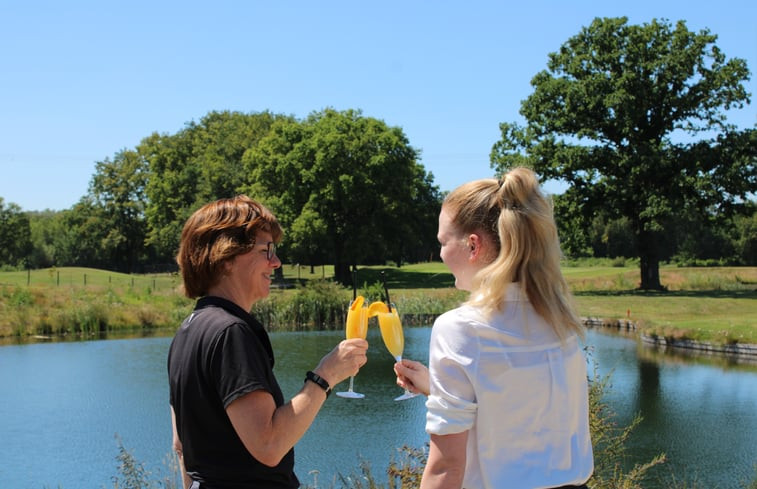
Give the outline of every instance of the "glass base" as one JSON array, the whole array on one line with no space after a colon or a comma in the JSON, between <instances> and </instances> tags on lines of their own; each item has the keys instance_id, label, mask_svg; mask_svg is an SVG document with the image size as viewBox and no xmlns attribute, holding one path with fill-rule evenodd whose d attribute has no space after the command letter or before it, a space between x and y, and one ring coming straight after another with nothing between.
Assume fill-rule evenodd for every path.
<instances>
[{"instance_id":1,"label":"glass base","mask_svg":"<svg viewBox=\"0 0 757 489\"><path fill-rule=\"evenodd\" d=\"M400 401L413 398L419 395L418 393L413 393L407 390L402 394L394 399L396 401Z\"/></svg>"},{"instance_id":2,"label":"glass base","mask_svg":"<svg viewBox=\"0 0 757 489\"><path fill-rule=\"evenodd\" d=\"M356 399L361 399L365 397L365 395L363 394L352 391L345 391L341 392L337 392L336 395L343 398Z\"/></svg>"}]
</instances>

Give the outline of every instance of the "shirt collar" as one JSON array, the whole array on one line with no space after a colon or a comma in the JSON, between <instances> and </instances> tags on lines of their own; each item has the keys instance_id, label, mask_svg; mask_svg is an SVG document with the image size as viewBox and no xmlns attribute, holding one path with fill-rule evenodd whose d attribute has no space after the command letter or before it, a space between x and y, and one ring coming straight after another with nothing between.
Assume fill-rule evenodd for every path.
<instances>
[{"instance_id":1,"label":"shirt collar","mask_svg":"<svg viewBox=\"0 0 757 489\"><path fill-rule=\"evenodd\" d=\"M268 354L271 368L273 368L275 361L270 339L262 324L257 320L248 312L235 303L223 298L215 296L206 296L199 299L196 304L195 310L197 310L212 306L219 307L242 320L247 324L258 338Z\"/></svg>"}]
</instances>

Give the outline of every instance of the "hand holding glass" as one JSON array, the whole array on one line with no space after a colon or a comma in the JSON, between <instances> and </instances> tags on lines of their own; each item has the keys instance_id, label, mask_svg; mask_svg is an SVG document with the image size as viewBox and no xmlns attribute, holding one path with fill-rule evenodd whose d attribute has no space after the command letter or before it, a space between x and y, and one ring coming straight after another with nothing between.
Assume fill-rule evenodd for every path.
<instances>
[{"instance_id":1,"label":"hand holding glass","mask_svg":"<svg viewBox=\"0 0 757 489\"><path fill-rule=\"evenodd\" d=\"M396 308L392 307L391 312L387 312L389 308L385 305L383 311L378 313L378 319L381 335L385 346L397 362L401 361L404 348L404 336L401 322ZM405 389L405 393L394 399L398 401L412 398L418 395Z\"/></svg>"},{"instance_id":2,"label":"hand holding glass","mask_svg":"<svg viewBox=\"0 0 757 489\"><path fill-rule=\"evenodd\" d=\"M360 338L365 339L367 335L368 321L368 307L363 307L364 301L364 296L357 296L351 303L347 314L346 323L346 339ZM348 391L336 392L337 396L347 398L358 399L365 398L364 394L358 393L353 391L354 376L351 376L350 378Z\"/></svg>"}]
</instances>

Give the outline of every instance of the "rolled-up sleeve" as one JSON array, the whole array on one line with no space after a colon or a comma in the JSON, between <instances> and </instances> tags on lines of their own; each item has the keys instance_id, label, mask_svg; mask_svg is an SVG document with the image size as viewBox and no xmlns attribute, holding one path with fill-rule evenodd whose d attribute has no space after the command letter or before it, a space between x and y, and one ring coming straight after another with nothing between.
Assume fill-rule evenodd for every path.
<instances>
[{"instance_id":1,"label":"rolled-up sleeve","mask_svg":"<svg viewBox=\"0 0 757 489\"><path fill-rule=\"evenodd\" d=\"M474 425L477 409L477 403L473 381L478 364L479 351L477 339L465 331L465 325L457 320L453 314L448 313L439 317L433 326L429 350L430 393L426 403L427 411L426 430L429 434L442 435L458 433L469 430Z\"/></svg>"}]
</instances>

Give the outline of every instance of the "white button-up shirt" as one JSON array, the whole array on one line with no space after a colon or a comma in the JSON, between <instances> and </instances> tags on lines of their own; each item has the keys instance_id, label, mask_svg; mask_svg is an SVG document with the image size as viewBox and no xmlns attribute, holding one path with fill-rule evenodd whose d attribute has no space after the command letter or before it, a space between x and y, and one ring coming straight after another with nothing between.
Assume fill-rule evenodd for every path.
<instances>
[{"instance_id":1,"label":"white button-up shirt","mask_svg":"<svg viewBox=\"0 0 757 489\"><path fill-rule=\"evenodd\" d=\"M464 485L466 489L537 489L584 483L593 472L593 459L588 422L588 388L586 362L575 334L561 341L552 328L535 311L517 284L511 284L507 292L504 312L486 320L476 308L464 306L445 313L436 320L432 330L429 353L430 385L426 432L438 435L453 434L469 430Z\"/></svg>"}]
</instances>

